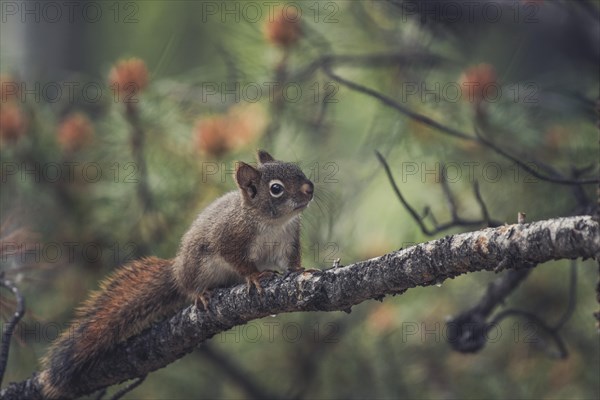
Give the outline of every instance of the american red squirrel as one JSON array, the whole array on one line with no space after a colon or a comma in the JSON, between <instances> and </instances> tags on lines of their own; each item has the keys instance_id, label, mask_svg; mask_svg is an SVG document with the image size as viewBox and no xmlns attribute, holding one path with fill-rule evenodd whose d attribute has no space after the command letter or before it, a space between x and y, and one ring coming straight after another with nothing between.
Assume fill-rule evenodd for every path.
<instances>
[{"instance_id":1,"label":"american red squirrel","mask_svg":"<svg viewBox=\"0 0 600 400\"><path fill-rule=\"evenodd\" d=\"M235 178L239 190L228 193L216 200L201 212L183 237L176 257L170 261L151 257L134 261L119 269L102 283L100 290L92 294L79 310L71 328L63 333L55 342L42 362L44 368L40 377L44 395L50 398L58 398L68 393L69 386L76 384L78 377L93 367L95 359L104 351L149 327L151 323L172 314L187 303L200 301L206 308L210 289L235 285L246 281L249 290L254 287L262 294L262 289L259 280L277 270L301 270L300 227L300 214L313 198L314 185L295 164L275 160L268 152L259 150L257 168L242 162L237 163Z\"/></svg>"}]
</instances>

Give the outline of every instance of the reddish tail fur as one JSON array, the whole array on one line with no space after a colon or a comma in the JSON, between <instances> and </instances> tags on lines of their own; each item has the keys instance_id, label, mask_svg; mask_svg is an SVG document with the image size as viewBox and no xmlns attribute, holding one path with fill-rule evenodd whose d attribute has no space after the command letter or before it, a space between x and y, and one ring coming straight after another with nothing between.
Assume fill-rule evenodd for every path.
<instances>
[{"instance_id":1,"label":"reddish tail fur","mask_svg":"<svg viewBox=\"0 0 600 400\"><path fill-rule=\"evenodd\" d=\"M76 384L80 376L93 367L98 356L120 342L140 332L153 322L168 315L183 305L184 299L178 293L172 273L172 260L165 260L151 257L134 261L120 268L102 283L100 290L94 292L78 310L77 315L69 330L64 332L55 342L42 362L44 367L41 377L45 396L55 398L67 393L67 388Z\"/></svg>"}]
</instances>

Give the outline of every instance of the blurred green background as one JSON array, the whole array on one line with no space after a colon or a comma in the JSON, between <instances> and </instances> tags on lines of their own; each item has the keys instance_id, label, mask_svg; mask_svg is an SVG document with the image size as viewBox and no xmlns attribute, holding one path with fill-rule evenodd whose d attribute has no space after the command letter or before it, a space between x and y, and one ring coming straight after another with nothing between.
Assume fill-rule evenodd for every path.
<instances>
[{"instance_id":1,"label":"blurred green background","mask_svg":"<svg viewBox=\"0 0 600 400\"><path fill-rule=\"evenodd\" d=\"M598 1L477 1L473 2L333 1L270 2L164 1L55 3L2 1L0 46L2 171L0 203L3 244L1 268L22 289L27 301L27 314L14 337L4 384L29 377L57 330L65 327L75 308L105 275L126 261L145 255L173 258L181 237L197 213L219 195L235 188L232 173L235 160L252 161L257 148L264 148L279 159L297 162L316 184L316 199L303 216L303 266L328 268L337 257L345 265L429 239L397 200L374 150L380 151L389 163L401 191L419 214L427 207L440 223L452 218L441 183L443 165L448 166L448 183L460 216L481 221L482 213L472 188L476 180L492 220L515 224L518 211L526 212L528 221L592 212L595 185L556 184L532 176L522 167L475 139L475 131L545 176L557 173L569 180L597 177L598 138L596 102L599 94L600 8ZM463 276L437 287L415 288L400 296L366 302L347 313L317 313L282 315L253 322L210 340L210 351L198 351L155 373L125 398L248 398L261 396L307 398L472 398L591 399L600 397L600 347L593 317L597 269L591 261L579 261L575 311L561 332L569 350L568 359L553 358L554 344L521 319L507 318L481 353L466 355L453 352L446 342L445 319L475 304L496 275L487 272ZM552 324L564 314L569 299L569 261L560 261L537 267L506 304L525 309ZM328 68L344 79L372 89L403 107L468 135L471 139L451 137L327 75ZM435 237L485 227L483 223L439 232ZM2 292L2 314L6 319L12 311L9 294ZM466 81L491 88L489 92L474 91L468 99ZM27 232L17 240L8 236L21 228Z\"/></svg>"}]
</instances>

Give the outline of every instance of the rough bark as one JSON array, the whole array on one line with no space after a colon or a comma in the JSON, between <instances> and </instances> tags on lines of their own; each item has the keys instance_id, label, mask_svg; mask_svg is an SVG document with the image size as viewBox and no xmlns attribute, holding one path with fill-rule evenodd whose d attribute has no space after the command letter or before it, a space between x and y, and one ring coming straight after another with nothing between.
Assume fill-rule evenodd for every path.
<instances>
[{"instance_id":1,"label":"rough bark","mask_svg":"<svg viewBox=\"0 0 600 400\"><path fill-rule=\"evenodd\" d=\"M263 282L264 293L261 297L254 291L248 294L245 285L214 291L207 312L189 306L170 319L161 322L103 355L96 367L72 389L73 398L145 374L163 367L192 351L197 345L219 333L258 318L288 312L350 310L352 306L369 299L382 299L385 295L402 293L412 287L433 285L462 274L483 270L492 271L537 265L551 260L583 258L600 259L600 225L587 215L547 220L526 224L507 225L468 233L452 235L368 260L316 273L292 274L286 277L276 277ZM38 377L35 373L31 379L10 385L0 393L2 399L41 398Z\"/></svg>"}]
</instances>

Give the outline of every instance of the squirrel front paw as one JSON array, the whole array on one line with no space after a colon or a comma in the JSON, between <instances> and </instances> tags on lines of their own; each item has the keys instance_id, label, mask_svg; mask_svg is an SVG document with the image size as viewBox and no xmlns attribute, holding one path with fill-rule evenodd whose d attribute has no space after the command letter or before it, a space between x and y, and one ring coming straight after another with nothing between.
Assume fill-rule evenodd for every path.
<instances>
[{"instance_id":1,"label":"squirrel front paw","mask_svg":"<svg viewBox=\"0 0 600 400\"><path fill-rule=\"evenodd\" d=\"M268 278L279 274L279 272L274 270L265 270L260 272L256 272L246 276L247 290L248 295L254 286L259 294L263 294L264 291L260 283L260 279Z\"/></svg>"},{"instance_id":2,"label":"squirrel front paw","mask_svg":"<svg viewBox=\"0 0 600 400\"><path fill-rule=\"evenodd\" d=\"M199 305L198 302L200 302L201 303L203 307L202 307L206 312L208 309L209 300L210 294L210 290L204 289L203 291L196 296L194 303L194 304L197 309Z\"/></svg>"}]
</instances>

